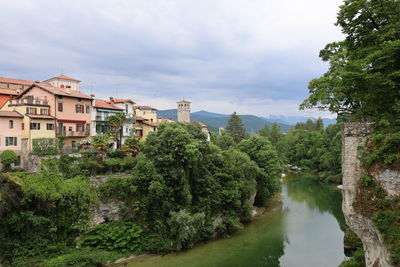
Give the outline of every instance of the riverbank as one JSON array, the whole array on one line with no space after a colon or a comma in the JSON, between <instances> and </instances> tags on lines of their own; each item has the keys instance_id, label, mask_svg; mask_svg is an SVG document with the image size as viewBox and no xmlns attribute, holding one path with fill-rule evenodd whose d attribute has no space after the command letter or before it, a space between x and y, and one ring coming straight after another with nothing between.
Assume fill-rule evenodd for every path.
<instances>
[{"instance_id":1,"label":"riverbank","mask_svg":"<svg viewBox=\"0 0 400 267\"><path fill-rule=\"evenodd\" d=\"M338 266L345 257L343 249L343 232L341 228L345 228L344 218L341 212L341 192L334 187L322 183L310 175L300 174L293 174L283 179L282 192L270 201L264 213L240 230L229 237L197 244L194 248L183 252L160 255L152 255L148 254L139 256L111 266L139 266L143 267L158 266L168 267L177 266L199 267L208 266L292 266L300 267L317 266Z\"/></svg>"}]
</instances>

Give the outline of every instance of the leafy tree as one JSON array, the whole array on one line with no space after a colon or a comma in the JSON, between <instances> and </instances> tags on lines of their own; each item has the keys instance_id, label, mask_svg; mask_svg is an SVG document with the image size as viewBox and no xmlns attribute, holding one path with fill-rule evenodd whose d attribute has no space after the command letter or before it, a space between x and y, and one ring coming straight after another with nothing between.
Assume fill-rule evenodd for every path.
<instances>
[{"instance_id":1,"label":"leafy tree","mask_svg":"<svg viewBox=\"0 0 400 267\"><path fill-rule=\"evenodd\" d=\"M119 112L115 114L108 117L108 124L110 128L108 133L111 137L117 144L117 148L120 148L121 146L121 142L122 126L124 123L126 119L125 115L123 112Z\"/></svg>"},{"instance_id":2,"label":"leafy tree","mask_svg":"<svg viewBox=\"0 0 400 267\"><path fill-rule=\"evenodd\" d=\"M11 164L15 164L18 163L18 158L15 152L11 150L4 150L0 155L0 161L3 165L3 171L10 171L11 169Z\"/></svg>"},{"instance_id":3,"label":"leafy tree","mask_svg":"<svg viewBox=\"0 0 400 267\"><path fill-rule=\"evenodd\" d=\"M255 199L256 205L261 206L265 205L266 201L272 196L279 190L279 179L281 174L281 170L280 161L277 153L275 149L267 139L263 137L259 136L254 136L249 139L242 140L238 145L239 149L249 155L252 160L256 162L261 169L256 179L257 183L257 193Z\"/></svg>"},{"instance_id":4,"label":"leafy tree","mask_svg":"<svg viewBox=\"0 0 400 267\"><path fill-rule=\"evenodd\" d=\"M316 130L320 131L318 130L322 130L324 129L323 120L319 117L316 122L316 128L315 126Z\"/></svg>"},{"instance_id":5,"label":"leafy tree","mask_svg":"<svg viewBox=\"0 0 400 267\"><path fill-rule=\"evenodd\" d=\"M259 135L267 138L270 139L271 130L269 125L267 124L265 124L264 127L261 128L258 133L259 133Z\"/></svg>"},{"instance_id":6,"label":"leafy tree","mask_svg":"<svg viewBox=\"0 0 400 267\"><path fill-rule=\"evenodd\" d=\"M309 85L310 95L302 104L300 108L317 108L338 113L349 113L356 119L370 119L377 120L386 119L398 125L400 116L400 55L400 2L396 0L373 1L365 0L346 0L340 8L336 24L340 26L346 36L345 40L328 44L320 53L321 60L329 62L330 68L322 77L312 80Z\"/></svg>"},{"instance_id":7,"label":"leafy tree","mask_svg":"<svg viewBox=\"0 0 400 267\"><path fill-rule=\"evenodd\" d=\"M143 146L137 138L132 137L128 137L125 141L125 142L123 146L123 150L127 153L131 154L133 156L137 154L141 150Z\"/></svg>"},{"instance_id":8,"label":"leafy tree","mask_svg":"<svg viewBox=\"0 0 400 267\"><path fill-rule=\"evenodd\" d=\"M230 134L224 131L223 130L222 134L217 136L213 141L213 143L223 150L225 150L235 146L235 142Z\"/></svg>"},{"instance_id":9,"label":"leafy tree","mask_svg":"<svg viewBox=\"0 0 400 267\"><path fill-rule=\"evenodd\" d=\"M269 138L270 142L271 140L272 145L276 147L276 146L283 135L281 131L280 126L278 123L274 122L271 126L271 130Z\"/></svg>"},{"instance_id":10,"label":"leafy tree","mask_svg":"<svg viewBox=\"0 0 400 267\"><path fill-rule=\"evenodd\" d=\"M98 136L93 136L91 139L91 144L94 149L98 154L100 158L104 160L105 157L107 152L112 144L112 142L108 136L106 135L102 135Z\"/></svg>"},{"instance_id":11,"label":"leafy tree","mask_svg":"<svg viewBox=\"0 0 400 267\"><path fill-rule=\"evenodd\" d=\"M233 140L237 143L241 141L245 136L246 131L243 125L243 123L239 116L236 112L234 112L229 119L227 124L226 131L232 136Z\"/></svg>"}]
</instances>

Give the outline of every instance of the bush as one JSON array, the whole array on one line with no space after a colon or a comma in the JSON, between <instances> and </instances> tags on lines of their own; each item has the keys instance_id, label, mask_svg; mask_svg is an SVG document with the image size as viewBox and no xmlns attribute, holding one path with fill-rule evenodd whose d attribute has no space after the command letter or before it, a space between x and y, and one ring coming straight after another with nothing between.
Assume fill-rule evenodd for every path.
<instances>
[{"instance_id":1,"label":"bush","mask_svg":"<svg viewBox=\"0 0 400 267\"><path fill-rule=\"evenodd\" d=\"M33 139L32 140L32 153L38 155L55 155L60 153L59 146L59 140L56 138L35 138Z\"/></svg>"},{"instance_id":2,"label":"bush","mask_svg":"<svg viewBox=\"0 0 400 267\"><path fill-rule=\"evenodd\" d=\"M116 158L121 159L125 157L126 156L124 151L117 149L118 150L109 151L107 154L108 157L111 158Z\"/></svg>"},{"instance_id":3,"label":"bush","mask_svg":"<svg viewBox=\"0 0 400 267\"><path fill-rule=\"evenodd\" d=\"M11 150L4 150L0 155L0 161L3 165L3 169L4 171L8 171L11 170L11 164L15 164L18 163L18 158L15 152Z\"/></svg>"},{"instance_id":4,"label":"bush","mask_svg":"<svg viewBox=\"0 0 400 267\"><path fill-rule=\"evenodd\" d=\"M69 266L84 267L89 267L94 266L92 267L102 266L106 264L107 262L116 260L116 259L129 256L128 254L119 252L112 252L103 250L84 248L79 249L73 249L68 253L52 258L48 259L43 262L43 266L48 267L65 267Z\"/></svg>"},{"instance_id":5,"label":"bush","mask_svg":"<svg viewBox=\"0 0 400 267\"><path fill-rule=\"evenodd\" d=\"M362 249L357 249L352 255L352 257L342 262L339 267L364 267L365 265L365 258L364 253Z\"/></svg>"},{"instance_id":6,"label":"bush","mask_svg":"<svg viewBox=\"0 0 400 267\"><path fill-rule=\"evenodd\" d=\"M141 227L131 222L113 222L106 224L101 224L91 231L85 235L83 240L81 241L81 245L87 247L91 247L100 249L113 250L118 250L126 252L130 251L131 252L140 253L142 250L142 233L143 231Z\"/></svg>"}]
</instances>

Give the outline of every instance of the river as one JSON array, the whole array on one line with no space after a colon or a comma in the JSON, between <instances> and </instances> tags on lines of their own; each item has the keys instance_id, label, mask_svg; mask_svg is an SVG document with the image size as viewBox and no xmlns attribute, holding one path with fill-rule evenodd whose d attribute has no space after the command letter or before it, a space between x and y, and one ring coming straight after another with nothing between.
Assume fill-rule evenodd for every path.
<instances>
[{"instance_id":1,"label":"river","mask_svg":"<svg viewBox=\"0 0 400 267\"><path fill-rule=\"evenodd\" d=\"M126 266L157 267L155 266L170 267L182 266L189 267L226 267L236 266L241 267L266 266L271 267L275 266L290 267L322 267L338 266L345 258L343 247L343 240L345 224L341 206L341 192L332 186L321 183L311 175L303 174L292 174L284 178L281 195L270 202L265 213L239 231L227 238L200 244L194 248L184 252L164 255L149 255L141 256L132 261L118 266Z\"/></svg>"}]
</instances>

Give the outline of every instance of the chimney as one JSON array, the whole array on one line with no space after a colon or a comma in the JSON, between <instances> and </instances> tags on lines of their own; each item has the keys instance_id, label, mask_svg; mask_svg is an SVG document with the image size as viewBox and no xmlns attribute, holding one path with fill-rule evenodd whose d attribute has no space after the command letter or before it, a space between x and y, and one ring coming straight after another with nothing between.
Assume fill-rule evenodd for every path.
<instances>
[{"instance_id":1,"label":"chimney","mask_svg":"<svg viewBox=\"0 0 400 267\"><path fill-rule=\"evenodd\" d=\"M113 97L109 97L111 103L114 104L114 98Z\"/></svg>"}]
</instances>

